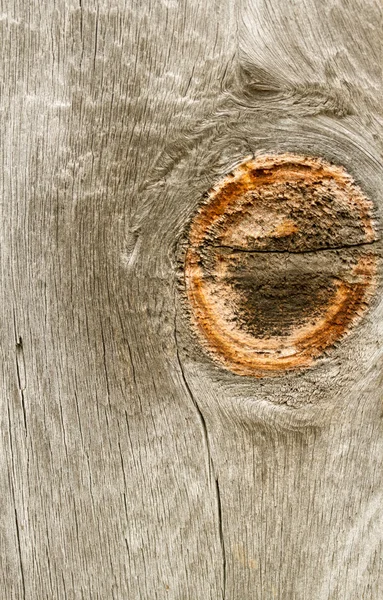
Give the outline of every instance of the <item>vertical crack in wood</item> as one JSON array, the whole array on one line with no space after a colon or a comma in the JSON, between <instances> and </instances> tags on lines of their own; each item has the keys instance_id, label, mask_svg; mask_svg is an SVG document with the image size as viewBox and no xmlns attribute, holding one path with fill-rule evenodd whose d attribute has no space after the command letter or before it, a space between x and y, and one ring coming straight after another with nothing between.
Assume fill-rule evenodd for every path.
<instances>
[{"instance_id":1,"label":"vertical crack in wood","mask_svg":"<svg viewBox=\"0 0 383 600\"><path fill-rule=\"evenodd\" d=\"M15 357L16 367L17 383L20 395L22 409L23 413L23 417L25 433L27 435L28 431L27 426L27 421L25 401L26 379L26 374L24 353L22 337L17 335L16 319L15 314L13 314L14 328L14 332L16 343Z\"/></svg>"},{"instance_id":2,"label":"vertical crack in wood","mask_svg":"<svg viewBox=\"0 0 383 600\"><path fill-rule=\"evenodd\" d=\"M20 564L20 569L22 582L23 594L23 599L26 600L26 595L25 578L23 562L22 557L21 543L20 536L20 530L18 516L16 506L14 506L15 516L15 520L16 532L18 549Z\"/></svg>"},{"instance_id":3,"label":"vertical crack in wood","mask_svg":"<svg viewBox=\"0 0 383 600\"><path fill-rule=\"evenodd\" d=\"M26 388L25 367L22 339L20 336L19 340L16 344L16 366L18 385L20 395L23 414L25 432L26 436L28 432L27 426L27 422L25 400L25 395L24 393Z\"/></svg>"},{"instance_id":4,"label":"vertical crack in wood","mask_svg":"<svg viewBox=\"0 0 383 600\"><path fill-rule=\"evenodd\" d=\"M222 600L226 600L226 556L222 522L222 507L220 491L218 479L216 473L211 451L209 435L205 418L201 409L188 383L184 370L180 356L177 335L177 304L176 297L174 297L174 337L177 362L180 370L181 378L184 384L187 394L196 410L197 416L201 426L202 434L205 446L207 459L207 468L208 478L210 485L214 485L215 492L218 528L218 532L222 556Z\"/></svg>"},{"instance_id":5,"label":"vertical crack in wood","mask_svg":"<svg viewBox=\"0 0 383 600\"><path fill-rule=\"evenodd\" d=\"M223 532L222 509L221 497L218 477L215 477L216 497L217 500L218 516L219 534L222 554L223 568L223 581L222 585L223 593L223 600L227 599L226 598L226 557L225 544Z\"/></svg>"},{"instance_id":6,"label":"vertical crack in wood","mask_svg":"<svg viewBox=\"0 0 383 600\"><path fill-rule=\"evenodd\" d=\"M10 412L10 407L8 402L7 407L8 420L9 434L9 438L11 458L12 468L12 477L10 477L10 486L12 498L15 517L15 526L20 568L21 579L23 594L23 600L26 600L26 589L24 568L22 554L20 532L19 522L16 504L15 485L15 474L14 455L12 439L12 426Z\"/></svg>"},{"instance_id":7,"label":"vertical crack in wood","mask_svg":"<svg viewBox=\"0 0 383 600\"><path fill-rule=\"evenodd\" d=\"M174 315L174 336L176 355L181 377L189 397L196 410L201 427L207 455L207 468L209 479L210 481L214 473L213 464L211 455L209 437L206 422L203 414L191 390L185 375L179 352L179 349L177 335L177 308L176 299L174 299L175 312Z\"/></svg>"}]
</instances>

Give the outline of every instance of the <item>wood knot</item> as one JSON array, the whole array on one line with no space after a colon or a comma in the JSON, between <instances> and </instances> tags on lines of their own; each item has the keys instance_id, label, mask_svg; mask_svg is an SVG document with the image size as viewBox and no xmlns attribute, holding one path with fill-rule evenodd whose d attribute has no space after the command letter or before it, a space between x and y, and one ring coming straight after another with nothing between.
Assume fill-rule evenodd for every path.
<instances>
[{"instance_id":1,"label":"wood knot","mask_svg":"<svg viewBox=\"0 0 383 600\"><path fill-rule=\"evenodd\" d=\"M186 292L194 325L205 348L224 366L237 374L260 376L308 366L328 348L334 345L361 316L373 291L378 257L371 245L377 240L372 219L372 204L343 168L332 165L323 160L290 154L261 156L240 166L213 188L191 223L185 261Z\"/></svg>"}]
</instances>

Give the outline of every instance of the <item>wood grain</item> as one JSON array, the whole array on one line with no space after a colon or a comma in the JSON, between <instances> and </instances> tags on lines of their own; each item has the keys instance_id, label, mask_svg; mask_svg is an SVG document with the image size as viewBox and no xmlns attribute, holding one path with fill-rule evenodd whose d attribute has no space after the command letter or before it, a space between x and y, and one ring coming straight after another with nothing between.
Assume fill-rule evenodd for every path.
<instances>
[{"instance_id":1,"label":"wood grain","mask_svg":"<svg viewBox=\"0 0 383 600\"><path fill-rule=\"evenodd\" d=\"M193 334L183 292L183 260L189 222L209 189L238 165L263 153L287 152L320 157L347 170L374 205L375 230L381 237L382 189L382 9L376 0L286 2L282 0L199 1L49 0L2 0L0 7L1 241L1 453L0 588L6 600L131 600L289 600L378 600L383 597L382 540L382 347L381 258L376 292L367 313L346 339L311 370L262 380L231 374L213 363Z\"/></svg>"}]
</instances>

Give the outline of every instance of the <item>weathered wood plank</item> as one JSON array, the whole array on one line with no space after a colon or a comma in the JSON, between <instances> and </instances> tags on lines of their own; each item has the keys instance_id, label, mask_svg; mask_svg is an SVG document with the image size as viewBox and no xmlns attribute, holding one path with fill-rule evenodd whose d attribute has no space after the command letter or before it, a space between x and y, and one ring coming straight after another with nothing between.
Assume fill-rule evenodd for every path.
<instances>
[{"instance_id":1,"label":"weathered wood plank","mask_svg":"<svg viewBox=\"0 0 383 600\"><path fill-rule=\"evenodd\" d=\"M286 3L281 0L226 3L187 1L135 2L91 0L24 3L17 0L0 2L2 58L0 62L1 180L1 368L1 588L6 599L63 598L262 600L282 599L355 600L382 597L382 476L383 441L381 396L382 334L381 284L366 316L350 335L311 369L274 378L257 379L236 375L215 364L203 351L190 326L183 284L183 260L189 222L207 190L238 164L260 152L294 152L319 156L344 166L374 203L377 218L382 212L381 5L377 2Z\"/></svg>"}]
</instances>

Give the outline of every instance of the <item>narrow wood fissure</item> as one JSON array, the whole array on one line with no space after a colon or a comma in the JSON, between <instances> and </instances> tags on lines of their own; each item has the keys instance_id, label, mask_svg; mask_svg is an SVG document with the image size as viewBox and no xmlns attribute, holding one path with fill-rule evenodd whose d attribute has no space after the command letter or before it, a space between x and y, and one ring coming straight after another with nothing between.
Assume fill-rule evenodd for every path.
<instances>
[{"instance_id":1,"label":"narrow wood fissure","mask_svg":"<svg viewBox=\"0 0 383 600\"><path fill-rule=\"evenodd\" d=\"M22 337L17 334L17 330L16 319L15 311L13 311L13 322L16 348L15 353L16 371L17 381L21 402L24 423L25 435L28 433L27 420L25 400L26 380L26 376L25 363L23 343Z\"/></svg>"},{"instance_id":2,"label":"narrow wood fissure","mask_svg":"<svg viewBox=\"0 0 383 600\"><path fill-rule=\"evenodd\" d=\"M218 249L229 250L234 253L261 254L314 254L321 252L333 251L368 246L378 245L381 240L372 240L351 244L347 244L336 246L330 246L313 249L270 250L266 248L253 249L224 245L211 245L212 248Z\"/></svg>"},{"instance_id":3,"label":"narrow wood fissure","mask_svg":"<svg viewBox=\"0 0 383 600\"><path fill-rule=\"evenodd\" d=\"M224 536L223 531L222 508L221 496L218 477L215 475L216 498L217 502L218 516L218 521L220 542L222 554L223 577L222 586L222 590L223 594L222 596L223 600L226 600L226 588L227 572L225 544ZM213 461L212 463L212 468L214 469Z\"/></svg>"},{"instance_id":4,"label":"narrow wood fissure","mask_svg":"<svg viewBox=\"0 0 383 600\"><path fill-rule=\"evenodd\" d=\"M186 377L180 356L177 335L177 315L178 317L176 297L174 299L174 336L176 355L181 377L188 395L197 413L197 416L201 426L202 434L205 446L207 461L207 472L210 485L214 484L218 527L218 532L222 557L222 600L226 600L226 579L227 581L226 564L227 564L223 531L222 516L222 504L218 478L212 456L208 430L205 418L201 409L190 387Z\"/></svg>"},{"instance_id":5,"label":"narrow wood fissure","mask_svg":"<svg viewBox=\"0 0 383 600\"><path fill-rule=\"evenodd\" d=\"M15 481L15 472L14 455L12 439L12 427L9 402L7 405L7 411L9 431L9 438L11 458L12 468L12 476L9 477L10 481L10 489L12 497L14 511L15 523L15 528L17 545L17 549L19 561L21 581L23 596L23 600L26 600L26 587L24 566L21 543L19 522L16 504Z\"/></svg>"},{"instance_id":6,"label":"narrow wood fissure","mask_svg":"<svg viewBox=\"0 0 383 600\"><path fill-rule=\"evenodd\" d=\"M20 532L20 528L18 516L16 506L14 506L15 518L15 522L17 542L18 551L19 557L20 571L22 584L23 596L23 600L26 600L26 588L25 579L24 566L23 562L21 545Z\"/></svg>"}]
</instances>

